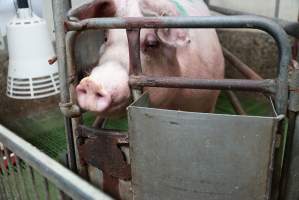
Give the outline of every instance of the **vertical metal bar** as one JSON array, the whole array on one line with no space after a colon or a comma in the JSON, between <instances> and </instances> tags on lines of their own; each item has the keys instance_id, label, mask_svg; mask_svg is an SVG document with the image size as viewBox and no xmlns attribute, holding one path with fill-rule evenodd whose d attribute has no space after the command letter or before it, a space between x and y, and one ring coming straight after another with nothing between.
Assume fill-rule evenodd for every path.
<instances>
[{"instance_id":1,"label":"vertical metal bar","mask_svg":"<svg viewBox=\"0 0 299 200\"><path fill-rule=\"evenodd\" d=\"M299 142L298 144L299 129L298 131L299 125L299 118L295 112L290 111L288 117L288 131L285 148L284 160L283 164L281 181L280 186L280 195L279 199L282 200L290 200L297 199L299 198L298 183L298 178L295 177L299 175L299 174L298 170L294 168L294 166L298 167L298 165L294 159L298 159L299 153L298 148ZM296 188L293 187L295 186Z\"/></svg>"},{"instance_id":2,"label":"vertical metal bar","mask_svg":"<svg viewBox=\"0 0 299 200\"><path fill-rule=\"evenodd\" d=\"M22 167L21 169L21 164L20 160L16 154L16 161L17 171L19 179L21 182L22 190L24 191L25 195L24 194L24 199L30 200L30 197L26 188L25 178L23 176Z\"/></svg>"},{"instance_id":3,"label":"vertical metal bar","mask_svg":"<svg viewBox=\"0 0 299 200\"><path fill-rule=\"evenodd\" d=\"M14 169L14 166L12 162L11 163L11 159L10 155L12 155L8 152L7 148L4 148L4 153L7 158L8 170L10 172L10 176L12 176L14 185L13 183L13 185L15 190L16 190L16 195L17 193L16 199L22 199L20 192L20 189L19 184L16 177Z\"/></svg>"},{"instance_id":4,"label":"vertical metal bar","mask_svg":"<svg viewBox=\"0 0 299 200\"><path fill-rule=\"evenodd\" d=\"M8 199L7 192L4 184L6 183L3 182L2 173L0 173L0 179L1 193L1 198L4 199Z\"/></svg>"},{"instance_id":5,"label":"vertical metal bar","mask_svg":"<svg viewBox=\"0 0 299 200\"><path fill-rule=\"evenodd\" d=\"M45 190L45 200L50 200L51 199L50 192L49 184L48 180L44 177L43 178L43 183Z\"/></svg>"},{"instance_id":6,"label":"vertical metal bar","mask_svg":"<svg viewBox=\"0 0 299 200\"><path fill-rule=\"evenodd\" d=\"M13 199L14 197L13 191L11 185L11 181L10 183L9 176L8 169L7 169L5 161L3 152L4 150L5 149L1 150L0 151L0 166L2 173L5 186L7 186L6 188L8 199L11 198Z\"/></svg>"},{"instance_id":7,"label":"vertical metal bar","mask_svg":"<svg viewBox=\"0 0 299 200\"><path fill-rule=\"evenodd\" d=\"M283 162L282 175L280 189L280 200L288 200L299 199L299 189L298 191L299 183L299 124L299 105L298 101L299 97L298 91L299 85L299 67L295 65L292 74L290 89L291 89L289 108L288 128L288 132L286 140L284 158ZM299 54L298 50L299 46L299 40L297 39L294 45L293 59L299 63ZM299 11L298 13L298 23L299 21Z\"/></svg>"},{"instance_id":8,"label":"vertical metal bar","mask_svg":"<svg viewBox=\"0 0 299 200\"><path fill-rule=\"evenodd\" d=\"M130 67L131 71L130 74L138 75L142 73L142 69L140 55L140 29L130 29L132 30L127 30L127 35L129 47L129 53ZM133 89L132 91L134 100L136 100L140 97L142 93L141 88L139 89Z\"/></svg>"},{"instance_id":9,"label":"vertical metal bar","mask_svg":"<svg viewBox=\"0 0 299 200\"><path fill-rule=\"evenodd\" d=\"M66 54L67 64L68 76L71 77L70 83L69 86L70 96L71 102L75 105L77 105L77 97L75 92L75 88L77 85L79 81L78 72L78 70L74 61L75 60L74 55L75 43L77 36L80 33L78 32L71 31L66 34L66 41L65 39L66 47ZM88 172L88 168L86 163L83 163L83 161L80 157L79 153L78 152L78 144L77 146L78 141L77 140L75 144L74 142L75 147L75 151L77 156L76 163L77 161L77 166L80 176L87 180L89 180ZM78 138L76 131L79 125L83 123L83 119L81 114L77 117L72 119L72 126L73 132L75 137Z\"/></svg>"},{"instance_id":10,"label":"vertical metal bar","mask_svg":"<svg viewBox=\"0 0 299 200\"><path fill-rule=\"evenodd\" d=\"M279 18L280 8L280 0L276 0L275 3L275 13L274 14L275 18Z\"/></svg>"},{"instance_id":11,"label":"vertical metal bar","mask_svg":"<svg viewBox=\"0 0 299 200\"><path fill-rule=\"evenodd\" d=\"M31 193L30 194L30 199L34 198L35 200L39 200L39 199L36 193L37 193L36 190L34 183L34 179L33 181L34 176L32 174L32 170L33 170L31 166L27 164L26 163L26 167L27 177L28 181L25 183L27 183L26 185L29 192L29 189Z\"/></svg>"},{"instance_id":12,"label":"vertical metal bar","mask_svg":"<svg viewBox=\"0 0 299 200\"><path fill-rule=\"evenodd\" d=\"M56 49L59 68L60 86L61 94L60 92L61 103L64 104L69 103L70 99L67 71L66 54L65 37L64 22L67 11L70 9L70 4L69 0L52 0L53 12L55 29L56 41ZM69 167L73 172L77 173L77 168L75 148L73 131L72 128L72 120L68 117L64 117L64 121L67 138L68 157L69 164L68 162Z\"/></svg>"},{"instance_id":13,"label":"vertical metal bar","mask_svg":"<svg viewBox=\"0 0 299 200\"><path fill-rule=\"evenodd\" d=\"M129 46L129 56L131 69L131 73L135 75L138 75L142 73L141 63L140 56L140 29L133 29L131 30L127 30L127 34Z\"/></svg>"},{"instance_id":14,"label":"vertical metal bar","mask_svg":"<svg viewBox=\"0 0 299 200\"><path fill-rule=\"evenodd\" d=\"M34 171L34 170L30 165L29 169L30 173L33 186L33 190L35 194L35 196L38 200L42 198L40 198L40 194L39 192L37 183L36 178Z\"/></svg>"},{"instance_id":15,"label":"vertical metal bar","mask_svg":"<svg viewBox=\"0 0 299 200\"><path fill-rule=\"evenodd\" d=\"M204 0L204 1L209 7L210 3L210 0Z\"/></svg>"}]
</instances>

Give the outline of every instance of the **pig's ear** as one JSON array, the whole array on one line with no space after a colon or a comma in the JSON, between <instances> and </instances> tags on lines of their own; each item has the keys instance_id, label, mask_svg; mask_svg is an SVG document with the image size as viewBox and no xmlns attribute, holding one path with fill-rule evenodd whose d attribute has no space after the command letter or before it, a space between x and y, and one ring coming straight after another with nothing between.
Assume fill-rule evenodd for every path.
<instances>
[{"instance_id":1,"label":"pig's ear","mask_svg":"<svg viewBox=\"0 0 299 200\"><path fill-rule=\"evenodd\" d=\"M116 6L114 0L94 0L87 3L85 3L78 7L74 9L73 9L69 12L69 16L75 17L80 20L90 18L108 17L112 17L115 16L116 12Z\"/></svg>"},{"instance_id":2,"label":"pig's ear","mask_svg":"<svg viewBox=\"0 0 299 200\"><path fill-rule=\"evenodd\" d=\"M188 32L186 29L158 29L156 32L156 33L158 37L161 42L168 46L177 48L178 47L182 47L187 46L190 42L190 40Z\"/></svg>"}]
</instances>

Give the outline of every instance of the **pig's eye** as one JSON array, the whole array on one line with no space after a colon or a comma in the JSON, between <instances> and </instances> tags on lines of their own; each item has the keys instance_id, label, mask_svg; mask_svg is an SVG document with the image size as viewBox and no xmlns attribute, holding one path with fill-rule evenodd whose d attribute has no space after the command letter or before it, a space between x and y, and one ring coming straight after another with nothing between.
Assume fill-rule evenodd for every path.
<instances>
[{"instance_id":1,"label":"pig's eye","mask_svg":"<svg viewBox=\"0 0 299 200\"><path fill-rule=\"evenodd\" d=\"M154 34L147 34L145 38L144 44L147 49L150 48L157 48L159 45L159 41L156 35Z\"/></svg>"}]
</instances>

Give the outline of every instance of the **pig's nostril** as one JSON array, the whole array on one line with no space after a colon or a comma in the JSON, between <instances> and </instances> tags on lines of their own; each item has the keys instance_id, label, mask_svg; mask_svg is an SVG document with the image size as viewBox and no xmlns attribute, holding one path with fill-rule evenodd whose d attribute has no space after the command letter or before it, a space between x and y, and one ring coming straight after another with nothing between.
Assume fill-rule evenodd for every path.
<instances>
[{"instance_id":1,"label":"pig's nostril","mask_svg":"<svg viewBox=\"0 0 299 200\"><path fill-rule=\"evenodd\" d=\"M87 91L84 89L79 89L78 92L79 93L83 94L87 94Z\"/></svg>"},{"instance_id":2,"label":"pig's nostril","mask_svg":"<svg viewBox=\"0 0 299 200\"><path fill-rule=\"evenodd\" d=\"M103 97L104 96L100 93L96 93L96 97L99 98Z\"/></svg>"}]
</instances>

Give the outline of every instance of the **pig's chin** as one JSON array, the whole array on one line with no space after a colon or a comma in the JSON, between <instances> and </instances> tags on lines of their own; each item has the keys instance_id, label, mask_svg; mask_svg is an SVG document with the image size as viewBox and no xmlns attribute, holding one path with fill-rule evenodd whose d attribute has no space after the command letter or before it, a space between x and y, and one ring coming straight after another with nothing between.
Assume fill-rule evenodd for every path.
<instances>
[{"instance_id":1,"label":"pig's chin","mask_svg":"<svg viewBox=\"0 0 299 200\"><path fill-rule=\"evenodd\" d=\"M124 116L126 113L126 109L130 102L128 101L129 102L125 102L114 104L112 104L109 106L104 110L95 110L91 112L93 112L100 116L105 117L117 117Z\"/></svg>"}]
</instances>

